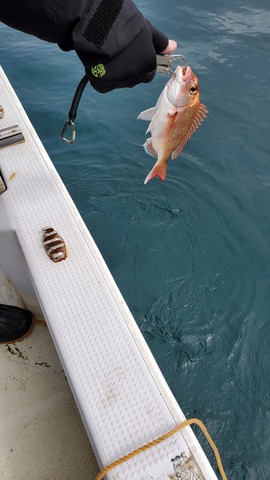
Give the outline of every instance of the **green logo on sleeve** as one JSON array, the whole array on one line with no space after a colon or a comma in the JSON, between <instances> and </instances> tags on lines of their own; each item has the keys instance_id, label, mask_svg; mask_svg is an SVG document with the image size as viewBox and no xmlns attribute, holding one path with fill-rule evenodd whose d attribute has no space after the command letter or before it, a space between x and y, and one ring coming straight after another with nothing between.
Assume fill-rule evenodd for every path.
<instances>
[{"instance_id":1,"label":"green logo on sleeve","mask_svg":"<svg viewBox=\"0 0 270 480\"><path fill-rule=\"evenodd\" d=\"M92 74L97 78L103 77L106 73L106 70L104 65L102 64L97 64L96 66L92 66L91 69Z\"/></svg>"}]
</instances>

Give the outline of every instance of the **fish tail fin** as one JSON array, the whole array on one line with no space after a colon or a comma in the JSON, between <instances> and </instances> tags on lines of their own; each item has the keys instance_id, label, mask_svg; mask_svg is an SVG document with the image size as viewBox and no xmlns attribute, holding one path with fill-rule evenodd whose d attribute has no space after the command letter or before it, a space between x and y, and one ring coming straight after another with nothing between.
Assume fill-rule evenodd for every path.
<instances>
[{"instance_id":1,"label":"fish tail fin","mask_svg":"<svg viewBox=\"0 0 270 480\"><path fill-rule=\"evenodd\" d=\"M159 159L154 166L145 179L144 184L148 183L151 179L157 176L163 181L165 180L166 174L167 165L167 161L162 161L162 163Z\"/></svg>"}]
</instances>

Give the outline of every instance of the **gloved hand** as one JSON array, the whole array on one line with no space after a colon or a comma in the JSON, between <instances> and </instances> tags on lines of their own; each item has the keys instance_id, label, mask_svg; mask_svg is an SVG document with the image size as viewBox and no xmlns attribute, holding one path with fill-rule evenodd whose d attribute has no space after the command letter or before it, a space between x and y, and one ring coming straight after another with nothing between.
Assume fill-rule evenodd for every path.
<instances>
[{"instance_id":1,"label":"gloved hand","mask_svg":"<svg viewBox=\"0 0 270 480\"><path fill-rule=\"evenodd\" d=\"M168 46L169 42L168 38L152 26L150 22L143 17L131 0L101 0L97 8L89 16L83 28L74 32L74 42L76 46L76 52L83 63L91 84L99 93L105 93L116 88L127 87L132 87L141 82L149 82L154 78L156 71L156 53L162 53ZM176 42L172 50L176 47Z\"/></svg>"}]
</instances>

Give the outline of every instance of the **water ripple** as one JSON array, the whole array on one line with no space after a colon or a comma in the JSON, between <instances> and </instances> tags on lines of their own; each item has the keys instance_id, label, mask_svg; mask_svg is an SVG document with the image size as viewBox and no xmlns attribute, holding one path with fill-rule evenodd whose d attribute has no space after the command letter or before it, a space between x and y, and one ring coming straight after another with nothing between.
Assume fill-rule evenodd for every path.
<instances>
[{"instance_id":1,"label":"water ripple","mask_svg":"<svg viewBox=\"0 0 270 480\"><path fill-rule=\"evenodd\" d=\"M199 361L213 349L213 337L215 337L216 347L221 343L223 352L229 357L234 349L242 327L242 321L249 316L252 310L256 291L256 285L247 258L251 258L248 245L219 206L202 191L198 192L191 183L181 181L178 203L182 205L176 220L180 235L170 246L170 256L174 257L170 264L170 276L167 280L159 276L160 283L155 283L155 290L152 294L152 300L145 314L142 326L144 333L181 350L183 362ZM164 246L160 244L160 250L164 251ZM198 327L198 333L194 333Z\"/></svg>"},{"instance_id":2,"label":"water ripple","mask_svg":"<svg viewBox=\"0 0 270 480\"><path fill-rule=\"evenodd\" d=\"M238 12L232 11L228 11L223 14L219 16L213 14L214 20L218 23L220 30L227 30L230 34L243 35L247 35L270 34L270 10L252 8L250 7L244 7Z\"/></svg>"}]
</instances>

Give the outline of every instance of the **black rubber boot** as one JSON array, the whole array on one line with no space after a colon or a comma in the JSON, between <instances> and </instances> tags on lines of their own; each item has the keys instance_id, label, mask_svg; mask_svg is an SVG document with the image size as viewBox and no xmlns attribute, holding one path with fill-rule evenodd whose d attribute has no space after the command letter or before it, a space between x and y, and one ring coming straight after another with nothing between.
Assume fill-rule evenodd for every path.
<instances>
[{"instance_id":1,"label":"black rubber boot","mask_svg":"<svg viewBox=\"0 0 270 480\"><path fill-rule=\"evenodd\" d=\"M0 304L0 342L11 342L17 340L26 334L29 330L32 324L32 315L29 311L16 306L12 306L8 305Z\"/></svg>"}]
</instances>

